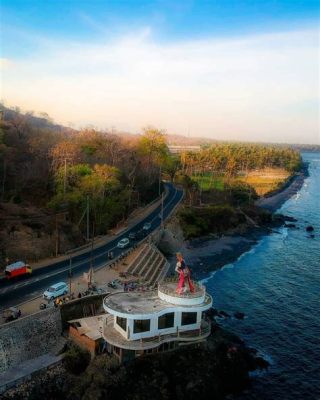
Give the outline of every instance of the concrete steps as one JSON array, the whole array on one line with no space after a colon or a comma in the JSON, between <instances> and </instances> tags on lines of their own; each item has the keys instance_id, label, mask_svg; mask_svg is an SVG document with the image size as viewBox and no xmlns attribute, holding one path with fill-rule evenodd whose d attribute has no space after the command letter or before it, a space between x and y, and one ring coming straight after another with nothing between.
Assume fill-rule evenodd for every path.
<instances>
[{"instance_id":1,"label":"concrete steps","mask_svg":"<svg viewBox=\"0 0 320 400\"><path fill-rule=\"evenodd\" d=\"M137 255L127 270L127 272L144 280L146 285L150 286L154 285L162 279L163 279L167 272L168 268L168 263L166 259L160 251L152 244L147 243L143 245L141 251Z\"/></svg>"}]
</instances>

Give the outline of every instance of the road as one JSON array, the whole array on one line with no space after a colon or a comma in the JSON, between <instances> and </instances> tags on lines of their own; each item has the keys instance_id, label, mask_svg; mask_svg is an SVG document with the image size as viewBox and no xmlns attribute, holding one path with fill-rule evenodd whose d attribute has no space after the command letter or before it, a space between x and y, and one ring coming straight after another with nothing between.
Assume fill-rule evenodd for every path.
<instances>
[{"instance_id":1,"label":"road","mask_svg":"<svg viewBox=\"0 0 320 400\"><path fill-rule=\"evenodd\" d=\"M20 304L31 299L41 295L52 284L62 281L67 281L70 268L70 260L68 259L34 270L32 277L26 278L22 278L12 281L1 280L0 285L0 311L11 306ZM146 222L151 222L151 227L147 234L154 232L161 224L161 204L147 216L134 226L118 235L111 241L92 250L90 249L84 253L71 257L72 275L76 277L81 275L89 270L91 259L93 259L93 266L95 270L108 262L107 258L108 252L112 251L115 257L137 244L131 241L128 247L120 250L117 246L118 241L128 236L130 232L135 232L141 229ZM174 208L181 200L183 196L183 191L176 189L171 183L166 183L168 193L164 200L163 209L163 219L165 220Z\"/></svg>"}]
</instances>

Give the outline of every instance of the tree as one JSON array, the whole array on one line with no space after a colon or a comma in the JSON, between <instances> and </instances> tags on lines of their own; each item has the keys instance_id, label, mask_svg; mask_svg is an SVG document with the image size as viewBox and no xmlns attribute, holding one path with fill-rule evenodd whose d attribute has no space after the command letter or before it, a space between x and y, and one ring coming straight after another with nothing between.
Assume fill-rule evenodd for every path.
<instances>
[{"instance_id":1,"label":"tree","mask_svg":"<svg viewBox=\"0 0 320 400\"><path fill-rule=\"evenodd\" d=\"M143 128L143 134L140 139L139 148L140 154L147 157L147 168L149 169L152 163L159 166L163 163L165 159L168 154L168 148L166 143L165 132L151 127Z\"/></svg>"},{"instance_id":2,"label":"tree","mask_svg":"<svg viewBox=\"0 0 320 400\"><path fill-rule=\"evenodd\" d=\"M52 160L52 166L55 171L65 164L66 160L68 164L73 164L77 162L81 161L81 153L79 148L76 143L69 141L62 141L56 145L49 151L49 155Z\"/></svg>"},{"instance_id":3,"label":"tree","mask_svg":"<svg viewBox=\"0 0 320 400\"><path fill-rule=\"evenodd\" d=\"M172 182L174 181L175 176L179 169L181 169L181 165L180 158L176 155L167 155L165 159L164 158L163 172L168 174L169 175Z\"/></svg>"}]
</instances>

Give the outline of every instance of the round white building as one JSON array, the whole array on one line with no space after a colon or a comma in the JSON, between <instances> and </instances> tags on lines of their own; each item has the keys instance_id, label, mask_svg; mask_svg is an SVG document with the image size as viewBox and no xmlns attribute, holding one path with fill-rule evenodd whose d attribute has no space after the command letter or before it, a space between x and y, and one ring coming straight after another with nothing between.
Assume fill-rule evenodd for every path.
<instances>
[{"instance_id":1,"label":"round white building","mask_svg":"<svg viewBox=\"0 0 320 400\"><path fill-rule=\"evenodd\" d=\"M186 292L182 294L176 294L177 282L168 280L158 284L158 290L142 292L124 292L112 294L104 298L103 305L106 312L102 334L107 344L109 351L116 354L122 362L142 354L170 350L183 344L203 342L210 334L210 323L205 320L203 313L212 306L212 297L206 293L205 287L199 283L194 282L194 293Z\"/></svg>"}]
</instances>

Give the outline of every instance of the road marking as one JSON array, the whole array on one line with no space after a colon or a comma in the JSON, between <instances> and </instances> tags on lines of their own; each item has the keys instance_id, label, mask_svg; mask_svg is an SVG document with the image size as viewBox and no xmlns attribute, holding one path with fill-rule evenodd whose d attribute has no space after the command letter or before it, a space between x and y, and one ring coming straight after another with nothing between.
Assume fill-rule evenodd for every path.
<instances>
[{"instance_id":1,"label":"road marking","mask_svg":"<svg viewBox=\"0 0 320 400\"><path fill-rule=\"evenodd\" d=\"M16 285L15 286L2 289L0 289L0 295L4 294L8 291L16 290L25 286L33 284L33 283L41 281L45 279L50 278L56 275L61 274L70 270L70 266L68 266L58 270L50 274L50 273L42 277L41 276ZM103 251L95 256L93 256L93 261L98 258L105 256L107 256L109 252L118 248L116 244L115 246L107 250ZM72 270L86 264L90 262L91 256L85 260L76 263L71 266ZM163 207L163 211L167 210L169 206L172 202L176 200L177 194L179 194L178 190L175 187L175 192L171 200ZM107 262L103 262L95 266L95 269L99 268L99 267L107 265L113 261L108 259ZM151 220L151 224L158 218L159 218L158 214ZM133 227L126 230L135 229ZM123 234L119 235L119 239ZM99 251L99 248L94 249Z\"/></svg>"}]
</instances>

